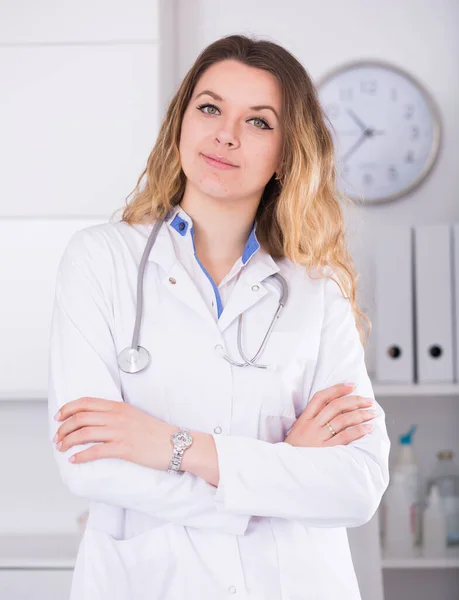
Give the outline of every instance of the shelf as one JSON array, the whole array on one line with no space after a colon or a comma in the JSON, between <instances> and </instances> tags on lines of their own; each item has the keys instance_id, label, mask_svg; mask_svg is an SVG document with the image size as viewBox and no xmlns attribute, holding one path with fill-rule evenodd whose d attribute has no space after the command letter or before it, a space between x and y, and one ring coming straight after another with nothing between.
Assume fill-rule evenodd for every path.
<instances>
[{"instance_id":1,"label":"shelf","mask_svg":"<svg viewBox=\"0 0 459 600\"><path fill-rule=\"evenodd\" d=\"M80 538L77 534L67 533L43 533L41 534L6 534L0 535L0 569L15 569L19 568L30 569L74 569Z\"/></svg>"},{"instance_id":2,"label":"shelf","mask_svg":"<svg viewBox=\"0 0 459 600\"><path fill-rule=\"evenodd\" d=\"M373 390L376 398L401 397L432 396L459 396L459 384L455 383L407 384L385 384L374 382L372 382Z\"/></svg>"},{"instance_id":3,"label":"shelf","mask_svg":"<svg viewBox=\"0 0 459 600\"><path fill-rule=\"evenodd\" d=\"M382 568L385 569L441 569L454 568L459 569L459 556L454 557L432 558L417 557L409 558L389 558L387 557L382 559Z\"/></svg>"},{"instance_id":4,"label":"shelf","mask_svg":"<svg viewBox=\"0 0 459 600\"><path fill-rule=\"evenodd\" d=\"M3 401L43 401L47 402L48 398L47 391L21 390L16 391L0 391L0 402Z\"/></svg>"}]
</instances>

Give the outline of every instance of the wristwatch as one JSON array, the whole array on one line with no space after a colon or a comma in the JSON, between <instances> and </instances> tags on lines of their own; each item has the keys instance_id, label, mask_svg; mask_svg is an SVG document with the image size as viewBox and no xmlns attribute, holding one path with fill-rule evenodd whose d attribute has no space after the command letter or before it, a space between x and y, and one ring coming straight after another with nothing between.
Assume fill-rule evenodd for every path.
<instances>
[{"instance_id":1,"label":"wristwatch","mask_svg":"<svg viewBox=\"0 0 459 600\"><path fill-rule=\"evenodd\" d=\"M180 430L176 432L170 437L173 445L173 454L167 472L173 474L181 472L180 468L184 452L188 448L192 445L193 439L189 429L185 428L180 428Z\"/></svg>"}]
</instances>

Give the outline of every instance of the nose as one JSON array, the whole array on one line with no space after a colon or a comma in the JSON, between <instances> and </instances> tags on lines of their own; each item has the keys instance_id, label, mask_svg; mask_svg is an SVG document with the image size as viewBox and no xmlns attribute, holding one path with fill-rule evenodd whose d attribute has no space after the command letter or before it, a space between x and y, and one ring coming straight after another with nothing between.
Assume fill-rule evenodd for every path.
<instances>
[{"instance_id":1,"label":"nose","mask_svg":"<svg viewBox=\"0 0 459 600\"><path fill-rule=\"evenodd\" d=\"M235 125L228 122L226 122L225 125L218 130L215 136L215 140L220 144L224 144L230 147L234 147L239 145L238 137L236 133L236 129Z\"/></svg>"}]
</instances>

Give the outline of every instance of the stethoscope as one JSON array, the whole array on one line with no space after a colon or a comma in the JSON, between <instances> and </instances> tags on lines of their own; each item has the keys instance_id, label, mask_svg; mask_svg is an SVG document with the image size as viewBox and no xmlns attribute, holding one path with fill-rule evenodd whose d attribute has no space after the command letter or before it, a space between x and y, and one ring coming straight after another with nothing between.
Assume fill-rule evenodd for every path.
<instances>
[{"instance_id":1,"label":"stethoscope","mask_svg":"<svg viewBox=\"0 0 459 600\"><path fill-rule=\"evenodd\" d=\"M147 349L138 345L139 335L143 305L143 282L146 263L152 247L165 219L158 219L149 237L140 262L137 283L137 296L136 317L131 346L126 348L120 352L117 358L119 368L126 373L137 373L145 369L151 362L150 354ZM247 358L242 348L242 313L239 317L237 342L240 355L244 362L237 362L232 359L221 349L220 355L231 364L238 367L253 367L271 370L275 369L275 365L267 365L257 364L256 361L265 348L277 320L288 299L288 286L285 278L277 272L269 276L277 279L281 285L281 292L277 308L270 325L258 350L252 359Z\"/></svg>"}]
</instances>

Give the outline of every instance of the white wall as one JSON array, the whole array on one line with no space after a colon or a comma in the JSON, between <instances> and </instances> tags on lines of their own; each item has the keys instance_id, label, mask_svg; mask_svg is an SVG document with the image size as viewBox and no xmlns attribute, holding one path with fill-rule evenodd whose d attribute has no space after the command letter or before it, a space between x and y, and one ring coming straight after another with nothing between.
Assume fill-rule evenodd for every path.
<instances>
[{"instance_id":1,"label":"white wall","mask_svg":"<svg viewBox=\"0 0 459 600\"><path fill-rule=\"evenodd\" d=\"M168 20L168 4L161 0L65 1L43 0L39 3L4 0L0 5L0 76L3 84L0 105L0 160L2 165L0 214L6 216L104 216L123 203L144 166L157 132L168 90L163 83L169 79L170 68L169 59L164 65L163 56L167 56L170 40L160 34L161 23Z\"/></svg>"}]
</instances>

